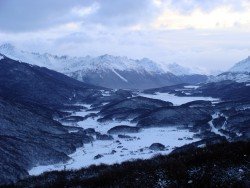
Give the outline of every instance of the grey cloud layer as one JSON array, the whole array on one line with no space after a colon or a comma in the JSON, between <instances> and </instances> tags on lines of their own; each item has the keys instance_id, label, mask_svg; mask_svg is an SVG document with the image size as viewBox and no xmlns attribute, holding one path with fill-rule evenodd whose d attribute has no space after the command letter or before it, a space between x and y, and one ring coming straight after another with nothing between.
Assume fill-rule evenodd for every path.
<instances>
[{"instance_id":1,"label":"grey cloud layer","mask_svg":"<svg viewBox=\"0 0 250 188\"><path fill-rule=\"evenodd\" d=\"M61 24L69 22L79 21L83 21L83 23L98 23L106 25L119 25L117 26L133 24L139 21L147 21L147 18L151 18L156 11L153 6L152 1L148 0L127 0L125 1L105 0L58 0L2 0L0 2L0 31L4 31L19 32L42 29L51 27L55 27L57 24ZM72 8L78 8L87 7L95 4L99 4L97 12L88 16L85 18L72 14Z\"/></svg>"},{"instance_id":2,"label":"grey cloud layer","mask_svg":"<svg viewBox=\"0 0 250 188\"><path fill-rule=\"evenodd\" d=\"M163 4L157 4L157 0L0 0L0 44L4 42L9 42L25 50L47 52L59 54L66 54L79 56L108 54L126 56L133 58L149 57L155 60L169 63L174 62L179 63L185 66L200 66L208 70L217 69L227 69L234 63L239 60L244 58L250 54L250 31L246 28L238 28L238 27L222 30L215 30L190 29L186 28L177 30L154 28L149 26L162 12L166 8L179 12L185 16L197 8L204 11L209 11L221 6L229 5L235 10L239 12L244 9L242 2L249 0L162 0ZM92 12L84 14L85 8L97 8ZM68 28L64 24L71 23Z\"/></svg>"},{"instance_id":3,"label":"grey cloud layer","mask_svg":"<svg viewBox=\"0 0 250 188\"><path fill-rule=\"evenodd\" d=\"M147 23L153 20L160 14L162 10L160 6L155 6L154 0L0 0L0 31L11 32L25 32L54 27L60 24L64 24L70 22L81 22L84 24L92 23L101 24L107 26L125 26L140 23ZM232 8L238 9L243 8L240 1L230 0L162 0L162 6L172 7L174 9L184 12L188 12L198 7L207 11L221 5L231 5ZM88 7L94 4L98 4L98 10L92 14L88 15L85 17L79 16L72 14L72 9L75 8Z\"/></svg>"},{"instance_id":4,"label":"grey cloud layer","mask_svg":"<svg viewBox=\"0 0 250 188\"><path fill-rule=\"evenodd\" d=\"M14 32L21 31L26 31L35 30L43 28L50 27L54 25L66 22L71 18L65 17L73 7L83 5L87 5L91 2L87 1L73 0L0 0L0 30L5 31L10 31Z\"/></svg>"}]
</instances>

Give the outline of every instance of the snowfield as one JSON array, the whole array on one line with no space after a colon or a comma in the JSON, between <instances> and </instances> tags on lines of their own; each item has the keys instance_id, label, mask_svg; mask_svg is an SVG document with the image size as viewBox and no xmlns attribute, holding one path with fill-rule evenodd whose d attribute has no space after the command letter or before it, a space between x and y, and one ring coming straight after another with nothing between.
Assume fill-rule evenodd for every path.
<instances>
[{"instance_id":1,"label":"snowfield","mask_svg":"<svg viewBox=\"0 0 250 188\"><path fill-rule=\"evenodd\" d=\"M82 147L77 149L78 150L74 153L68 156L73 158L65 164L59 164L44 166L39 166L31 169L29 172L30 175L38 175L42 173L47 171L69 169L78 169L89 166L93 164L102 164L100 163L109 164L120 163L124 161L138 159L147 159L159 154L168 154L176 147L200 140L196 138L190 139L193 137L193 133L186 130L179 130L175 128L151 128L149 129L145 129L140 132L141 133L125 134L136 138L130 139L121 139L116 136L113 137L116 139L109 141L95 141L91 144L86 144ZM166 149L162 151L154 151L147 148L153 143L161 143L165 145ZM93 158L98 155L104 156L98 159Z\"/></svg>"}]
</instances>

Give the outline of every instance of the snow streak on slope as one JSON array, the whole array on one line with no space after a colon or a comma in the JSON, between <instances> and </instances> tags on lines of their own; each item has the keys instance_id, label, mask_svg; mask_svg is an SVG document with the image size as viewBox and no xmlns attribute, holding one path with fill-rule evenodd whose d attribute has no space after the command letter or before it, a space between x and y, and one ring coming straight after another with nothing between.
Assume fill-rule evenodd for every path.
<instances>
[{"instance_id":1,"label":"snow streak on slope","mask_svg":"<svg viewBox=\"0 0 250 188\"><path fill-rule=\"evenodd\" d=\"M128 82L127 80L118 73L116 73L118 72L113 69L112 71L120 78L121 78L123 81Z\"/></svg>"}]
</instances>

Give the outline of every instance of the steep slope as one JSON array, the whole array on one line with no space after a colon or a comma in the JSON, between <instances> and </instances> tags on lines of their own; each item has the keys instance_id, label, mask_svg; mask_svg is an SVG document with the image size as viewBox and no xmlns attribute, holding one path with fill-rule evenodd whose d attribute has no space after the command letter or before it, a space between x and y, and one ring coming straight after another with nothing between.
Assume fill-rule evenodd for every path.
<instances>
[{"instance_id":1,"label":"steep slope","mask_svg":"<svg viewBox=\"0 0 250 188\"><path fill-rule=\"evenodd\" d=\"M96 97L101 96L100 87L98 87L86 84L83 83L68 77L62 74L48 69L30 65L25 63L21 63L17 61L13 60L2 55L3 58L0 61L0 96L7 98L13 101L17 101L37 103L43 105L56 106L60 106L63 104L69 104L74 103L77 101L85 101L85 102L94 100Z\"/></svg>"},{"instance_id":2,"label":"steep slope","mask_svg":"<svg viewBox=\"0 0 250 188\"><path fill-rule=\"evenodd\" d=\"M65 171L59 172L55 171L44 174L37 177L31 177L25 180L19 182L15 185L10 185L13 187L94 187L177 187L228 187L229 185L233 187L249 187L249 156L250 146L249 142L238 142L236 143L226 143L214 145L196 149L191 147L183 152L175 153L165 156L156 156L155 158L148 160L139 160L127 162L110 166L103 165L93 166L76 171Z\"/></svg>"},{"instance_id":3,"label":"steep slope","mask_svg":"<svg viewBox=\"0 0 250 188\"><path fill-rule=\"evenodd\" d=\"M80 128L75 132L70 132L69 127L62 125L53 119L53 117L64 117L68 113L60 111L67 105L67 109L73 109L78 106L72 106L77 102L91 103L96 102L96 98L100 98L103 89L95 86L88 85L51 70L19 62L6 57L0 54L0 147L0 184L14 182L19 179L28 176L28 170L35 166L61 162L69 160L68 154L74 152L77 147L81 147L85 143L90 142L93 138L89 136Z\"/></svg>"},{"instance_id":4,"label":"steep slope","mask_svg":"<svg viewBox=\"0 0 250 188\"><path fill-rule=\"evenodd\" d=\"M67 155L75 151L77 147L83 146L83 143L87 143L91 141L91 137L87 136L84 132L69 133L68 129L48 116L44 116L41 114L50 113L47 108L38 108L34 109L19 103L13 102L0 98L0 159L0 184L14 182L17 180L28 176L28 170L35 166L44 164L45 165L66 161L70 159Z\"/></svg>"},{"instance_id":5,"label":"steep slope","mask_svg":"<svg viewBox=\"0 0 250 188\"><path fill-rule=\"evenodd\" d=\"M229 68L229 72L250 72L250 56L247 57L247 58L237 63L230 69Z\"/></svg>"},{"instance_id":6,"label":"steep slope","mask_svg":"<svg viewBox=\"0 0 250 188\"><path fill-rule=\"evenodd\" d=\"M124 57L119 57L108 55L104 55L97 57L92 57L88 56L84 57L80 57L58 56L49 54L29 53L31 52L22 51L9 44L0 45L0 53L1 53L10 58L31 64L49 68L50 69L60 72L78 80L91 84L102 86L110 88L141 89L158 87L176 84L184 82L189 83L199 83L204 81L204 75L200 76L196 75L194 78L192 75L192 71L177 64L171 64L164 68L157 63L149 59L145 58L139 60L135 60ZM188 74L188 76L184 77L182 76Z\"/></svg>"},{"instance_id":7,"label":"steep slope","mask_svg":"<svg viewBox=\"0 0 250 188\"><path fill-rule=\"evenodd\" d=\"M79 70L72 72L70 68L69 71L65 71L64 73L75 79L83 81L87 83L104 86L110 88L140 89L146 88L150 88L155 86L170 85L175 84L181 82L179 78L170 72L166 72L162 69L154 62L148 59L134 60L129 59L126 57L116 57L108 55L104 55L96 58L91 59L83 61L78 68Z\"/></svg>"}]
</instances>

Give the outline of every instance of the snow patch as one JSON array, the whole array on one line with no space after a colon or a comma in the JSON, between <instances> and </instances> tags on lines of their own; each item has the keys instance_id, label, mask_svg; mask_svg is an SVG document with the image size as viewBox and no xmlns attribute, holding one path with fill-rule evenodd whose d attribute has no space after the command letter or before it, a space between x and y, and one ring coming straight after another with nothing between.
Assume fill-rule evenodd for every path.
<instances>
[{"instance_id":1,"label":"snow patch","mask_svg":"<svg viewBox=\"0 0 250 188\"><path fill-rule=\"evenodd\" d=\"M212 116L212 120L211 121L208 122L211 128L211 132L215 132L213 133L217 134L221 136L225 136L223 137L230 138L228 136L220 132L219 129L214 126L212 121L213 121L213 119L217 118L220 116L217 114L213 114ZM224 129L225 123L224 124L222 127L222 129Z\"/></svg>"},{"instance_id":2,"label":"snow patch","mask_svg":"<svg viewBox=\"0 0 250 188\"><path fill-rule=\"evenodd\" d=\"M172 105L181 105L186 103L189 102L197 100L201 100L214 101L218 101L218 99L210 97L195 97L187 96L185 97L181 96L177 96L173 94L165 93L160 93L158 92L154 94L149 94L139 93L139 95L145 97L150 98L157 99L170 102L174 104Z\"/></svg>"},{"instance_id":3,"label":"snow patch","mask_svg":"<svg viewBox=\"0 0 250 188\"><path fill-rule=\"evenodd\" d=\"M196 89L200 87L201 86L191 85L187 85L189 86L184 86L184 88L189 89Z\"/></svg>"}]
</instances>

